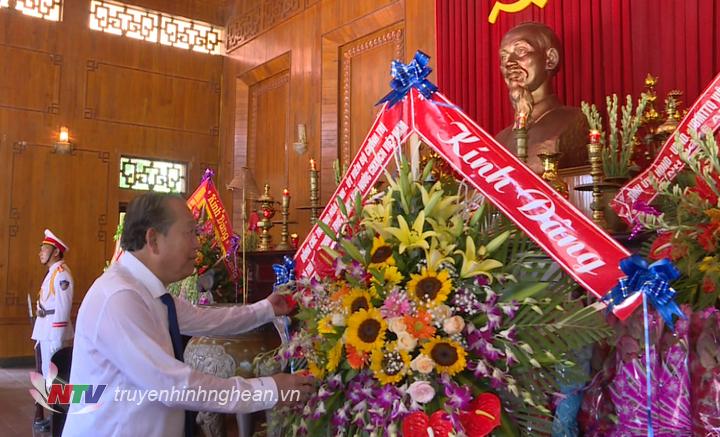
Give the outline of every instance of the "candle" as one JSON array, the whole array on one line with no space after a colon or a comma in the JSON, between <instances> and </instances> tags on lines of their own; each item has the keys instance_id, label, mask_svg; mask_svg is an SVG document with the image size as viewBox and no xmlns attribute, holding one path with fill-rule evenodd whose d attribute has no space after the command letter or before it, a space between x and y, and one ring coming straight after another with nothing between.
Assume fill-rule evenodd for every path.
<instances>
[{"instance_id":1,"label":"candle","mask_svg":"<svg viewBox=\"0 0 720 437\"><path fill-rule=\"evenodd\" d=\"M591 144L599 144L600 142L600 138L601 136L599 131L595 129L591 129L589 133L589 139Z\"/></svg>"},{"instance_id":2,"label":"candle","mask_svg":"<svg viewBox=\"0 0 720 437\"><path fill-rule=\"evenodd\" d=\"M69 140L69 132L68 128L64 126L60 128L59 137L59 142L67 143Z\"/></svg>"},{"instance_id":3,"label":"candle","mask_svg":"<svg viewBox=\"0 0 720 437\"><path fill-rule=\"evenodd\" d=\"M525 129L527 126L527 120L528 118L526 113L522 111L520 111L516 113L514 126L512 127L515 129Z\"/></svg>"},{"instance_id":4,"label":"candle","mask_svg":"<svg viewBox=\"0 0 720 437\"><path fill-rule=\"evenodd\" d=\"M310 161L310 168L311 172L317 171L315 160L311 158Z\"/></svg>"},{"instance_id":5,"label":"candle","mask_svg":"<svg viewBox=\"0 0 720 437\"><path fill-rule=\"evenodd\" d=\"M293 247L293 248L297 249L299 241L298 234L294 233L290 235L291 244Z\"/></svg>"},{"instance_id":6,"label":"candle","mask_svg":"<svg viewBox=\"0 0 720 437\"><path fill-rule=\"evenodd\" d=\"M287 208L289 206L290 196L289 191L286 187L283 191L283 193L282 204L283 208Z\"/></svg>"},{"instance_id":7,"label":"candle","mask_svg":"<svg viewBox=\"0 0 720 437\"><path fill-rule=\"evenodd\" d=\"M297 142L302 143L306 143L306 128L304 124L298 124L297 127Z\"/></svg>"}]
</instances>

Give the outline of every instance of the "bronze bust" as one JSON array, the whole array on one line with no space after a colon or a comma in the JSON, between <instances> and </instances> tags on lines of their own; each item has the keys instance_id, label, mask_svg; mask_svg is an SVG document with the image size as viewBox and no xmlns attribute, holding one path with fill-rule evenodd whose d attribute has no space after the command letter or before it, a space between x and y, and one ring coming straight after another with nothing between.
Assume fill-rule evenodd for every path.
<instances>
[{"instance_id":1,"label":"bronze bust","mask_svg":"<svg viewBox=\"0 0 720 437\"><path fill-rule=\"evenodd\" d=\"M587 156L586 141L588 130L587 120L579 108L562 105L553 91L551 80L559 67L561 58L559 40L553 31L543 24L530 22L518 25L507 32L502 39L500 49L500 69L509 90L510 98L516 113L521 112L528 114L527 131L528 166L537 173L542 173L543 169L538 154L561 152L560 168L574 167L587 164ZM516 139L511 125L497 134L496 139L512 152L516 154Z\"/></svg>"}]
</instances>

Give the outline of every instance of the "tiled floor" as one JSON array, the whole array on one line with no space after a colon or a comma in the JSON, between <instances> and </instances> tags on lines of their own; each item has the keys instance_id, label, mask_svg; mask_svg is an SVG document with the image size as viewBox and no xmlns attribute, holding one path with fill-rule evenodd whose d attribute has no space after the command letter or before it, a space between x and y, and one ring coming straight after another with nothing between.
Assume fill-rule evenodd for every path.
<instances>
[{"instance_id":1,"label":"tiled floor","mask_svg":"<svg viewBox=\"0 0 720 437\"><path fill-rule=\"evenodd\" d=\"M32 387L29 378L29 372L33 369L27 368L0 368L0 436L15 436L20 437L29 436L48 437L51 433L37 433L33 431L32 424L35 411L35 405L33 400L28 391ZM51 417L47 413L44 417Z\"/></svg>"}]
</instances>

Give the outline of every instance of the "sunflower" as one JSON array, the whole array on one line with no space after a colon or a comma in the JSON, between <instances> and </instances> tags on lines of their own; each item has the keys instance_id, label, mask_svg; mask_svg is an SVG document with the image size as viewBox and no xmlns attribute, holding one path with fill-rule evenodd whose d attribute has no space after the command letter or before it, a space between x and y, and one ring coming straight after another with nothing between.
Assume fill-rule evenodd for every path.
<instances>
[{"instance_id":1,"label":"sunflower","mask_svg":"<svg viewBox=\"0 0 720 437\"><path fill-rule=\"evenodd\" d=\"M411 274L412 279L407 284L410 297L418 303L429 307L433 307L442 303L446 300L451 290L452 284L447 271L443 270L439 272L423 267L420 274Z\"/></svg>"},{"instance_id":2,"label":"sunflower","mask_svg":"<svg viewBox=\"0 0 720 437\"><path fill-rule=\"evenodd\" d=\"M328 359L328 364L327 362L326 368L328 372L334 372L337 368L342 357L342 353L343 345L342 341L337 341L335 345L329 350L327 355Z\"/></svg>"},{"instance_id":3,"label":"sunflower","mask_svg":"<svg viewBox=\"0 0 720 437\"><path fill-rule=\"evenodd\" d=\"M375 376L381 384L394 384L402 380L406 373L410 363L410 355L405 351L398 350L396 342L391 342L386 344L386 348L373 350L371 361L371 370L373 370Z\"/></svg>"},{"instance_id":4,"label":"sunflower","mask_svg":"<svg viewBox=\"0 0 720 437\"><path fill-rule=\"evenodd\" d=\"M442 373L446 373L452 376L464 370L466 366L466 352L462 346L457 342L450 339L437 337L423 345L423 354L428 356L435 362L437 371Z\"/></svg>"},{"instance_id":5,"label":"sunflower","mask_svg":"<svg viewBox=\"0 0 720 437\"><path fill-rule=\"evenodd\" d=\"M428 339L432 338L436 330L432 323L432 317L427 311L419 310L417 316L412 316L406 315L403 319L407 332L417 339Z\"/></svg>"},{"instance_id":6,"label":"sunflower","mask_svg":"<svg viewBox=\"0 0 720 437\"><path fill-rule=\"evenodd\" d=\"M312 361L308 360L308 368L311 374L317 379L321 379L323 378L325 374L325 370L323 367L319 367L317 364Z\"/></svg>"},{"instance_id":7,"label":"sunflower","mask_svg":"<svg viewBox=\"0 0 720 437\"><path fill-rule=\"evenodd\" d=\"M347 343L352 346L360 352L371 352L382 347L384 341L387 328L387 323L382 317L381 312L377 309L372 308L368 309L361 309L354 313L348 318L347 325Z\"/></svg>"},{"instance_id":8,"label":"sunflower","mask_svg":"<svg viewBox=\"0 0 720 437\"><path fill-rule=\"evenodd\" d=\"M373 240L373 245L371 251L369 267L375 267L377 268L395 265L395 260L393 256L393 249L391 245L387 243L382 236L376 236Z\"/></svg>"},{"instance_id":9,"label":"sunflower","mask_svg":"<svg viewBox=\"0 0 720 437\"><path fill-rule=\"evenodd\" d=\"M319 320L317 325L318 333L323 334L331 334L335 333L335 330L331 322L331 317L332 316L328 315Z\"/></svg>"},{"instance_id":10,"label":"sunflower","mask_svg":"<svg viewBox=\"0 0 720 437\"><path fill-rule=\"evenodd\" d=\"M343 298L343 304L346 310L349 315L354 313L361 309L368 309L372 308L371 299L371 294L367 291L353 287L352 291Z\"/></svg>"},{"instance_id":11,"label":"sunflower","mask_svg":"<svg viewBox=\"0 0 720 437\"><path fill-rule=\"evenodd\" d=\"M405 278L396 266L388 266L383 272L384 279L386 283L394 285L399 283Z\"/></svg>"}]
</instances>

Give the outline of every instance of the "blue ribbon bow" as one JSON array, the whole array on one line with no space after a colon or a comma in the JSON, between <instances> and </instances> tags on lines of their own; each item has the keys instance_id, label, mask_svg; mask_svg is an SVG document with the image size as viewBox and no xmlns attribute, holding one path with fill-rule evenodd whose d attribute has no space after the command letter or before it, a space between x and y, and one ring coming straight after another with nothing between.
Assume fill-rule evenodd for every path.
<instances>
[{"instance_id":1,"label":"blue ribbon bow","mask_svg":"<svg viewBox=\"0 0 720 437\"><path fill-rule=\"evenodd\" d=\"M274 284L274 288L287 283L295 280L295 263L289 256L283 256L283 264L273 264L272 267L276 275L276 280Z\"/></svg>"},{"instance_id":2,"label":"blue ribbon bow","mask_svg":"<svg viewBox=\"0 0 720 437\"><path fill-rule=\"evenodd\" d=\"M273 289L292 281L295 281L295 264L294 260L287 256L284 256L282 264L273 264L272 267L276 275L276 280L274 284ZM281 316L276 318L276 327L281 334L281 339L283 343L290 341L290 318L287 316ZM291 373L295 373L296 369L296 364L294 359L290 357L289 364Z\"/></svg>"},{"instance_id":3,"label":"blue ribbon bow","mask_svg":"<svg viewBox=\"0 0 720 437\"><path fill-rule=\"evenodd\" d=\"M666 258L649 265L640 255L633 255L620 261L620 267L627 277L619 280L618 284L602 300L608 302L609 309L622 304L629 298L641 294L643 301L645 356L647 428L647 436L654 437L653 425L652 382L648 309L648 301L656 309L666 324L674 331L674 325L673 314L685 319L687 318L674 300L676 293L669 284L680 276L679 270Z\"/></svg>"},{"instance_id":4,"label":"blue ribbon bow","mask_svg":"<svg viewBox=\"0 0 720 437\"><path fill-rule=\"evenodd\" d=\"M413 59L409 64L405 64L398 60L393 60L391 66L391 72L393 79L390 83L392 91L383 97L376 105L389 102L389 108L391 108L405 97L412 87L416 88L425 98L430 99L434 93L438 90L437 86L426 79L432 70L428 65L430 57L426 54L418 50L415 54Z\"/></svg>"},{"instance_id":5,"label":"blue ribbon bow","mask_svg":"<svg viewBox=\"0 0 720 437\"><path fill-rule=\"evenodd\" d=\"M204 173L201 179L201 182L203 182L208 179L212 179L214 176L214 172L212 169L208 168L207 168Z\"/></svg>"},{"instance_id":6,"label":"blue ribbon bow","mask_svg":"<svg viewBox=\"0 0 720 437\"><path fill-rule=\"evenodd\" d=\"M680 276L679 270L666 258L649 265L647 261L638 255L633 255L620 261L620 267L627 277L619 280L618 284L603 298L611 309L616 305L620 305L627 299L640 293L644 294L652 305L658 312L666 324L674 331L674 325L673 314L683 319L687 318L674 300L676 292L669 284Z\"/></svg>"}]
</instances>

